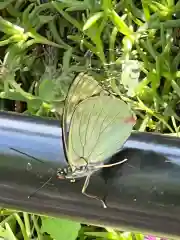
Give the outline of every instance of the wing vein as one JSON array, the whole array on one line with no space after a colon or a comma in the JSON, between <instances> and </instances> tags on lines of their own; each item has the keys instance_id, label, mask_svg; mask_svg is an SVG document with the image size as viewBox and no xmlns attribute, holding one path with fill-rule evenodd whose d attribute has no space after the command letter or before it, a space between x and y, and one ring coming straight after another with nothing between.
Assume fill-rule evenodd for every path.
<instances>
[{"instance_id":1,"label":"wing vein","mask_svg":"<svg viewBox=\"0 0 180 240\"><path fill-rule=\"evenodd\" d=\"M98 142L100 137L107 128L119 114L119 111L118 114L115 116L114 117L107 125L102 131L100 127L100 129L98 138L95 144L93 149L88 157L89 159L90 157L91 156L93 151L96 149L97 145ZM105 119L106 118L104 118L103 123ZM100 125L103 126L103 125L104 124Z\"/></svg>"},{"instance_id":2,"label":"wing vein","mask_svg":"<svg viewBox=\"0 0 180 240\"><path fill-rule=\"evenodd\" d=\"M71 145L74 152L78 157L80 155L76 152L73 141L71 132L70 130L70 135ZM74 112L75 114L75 111Z\"/></svg>"},{"instance_id":3,"label":"wing vein","mask_svg":"<svg viewBox=\"0 0 180 240\"><path fill-rule=\"evenodd\" d=\"M79 126L78 130L80 143L82 148L82 155L79 153L80 154L79 156L80 158L80 155L83 156L84 156L84 151L83 153L84 148L81 136L81 127L83 116L82 118L83 114L81 114L81 117L79 122ZM77 107L78 107L78 106L77 105ZM76 109L77 111L77 108Z\"/></svg>"},{"instance_id":4,"label":"wing vein","mask_svg":"<svg viewBox=\"0 0 180 240\"><path fill-rule=\"evenodd\" d=\"M94 120L95 125L94 123L93 129L91 133L90 139L92 136L93 131L94 133L95 126L102 112L103 108L102 108L98 115L97 114L97 118L95 122Z\"/></svg>"},{"instance_id":5,"label":"wing vein","mask_svg":"<svg viewBox=\"0 0 180 240\"><path fill-rule=\"evenodd\" d=\"M98 141L100 137L100 133L99 135L94 146L91 151L89 155L88 156L89 159L92 154ZM103 110L103 108L101 108L101 110L98 116L97 120L97 122ZM106 115L102 122L100 129L100 131L103 125L103 121L104 122L107 116ZM95 128L94 126L93 131ZM96 125L96 122L95 123ZM91 135L92 137L92 134Z\"/></svg>"},{"instance_id":6,"label":"wing vein","mask_svg":"<svg viewBox=\"0 0 180 240\"><path fill-rule=\"evenodd\" d=\"M86 157L84 155L86 143L87 141L87 134L88 130L87 130L89 126L90 120L90 118L92 114L92 112L95 106L95 104L94 104L92 109L89 115L88 122L86 127L85 140L83 147L83 156Z\"/></svg>"},{"instance_id":7,"label":"wing vein","mask_svg":"<svg viewBox=\"0 0 180 240\"><path fill-rule=\"evenodd\" d=\"M120 149L120 147L116 149L115 148L113 155ZM102 155L102 153L103 155L105 151L104 151L100 153L96 156L98 157ZM118 141L113 145L115 145L120 142ZM124 144L123 143L123 145L124 145Z\"/></svg>"}]
</instances>

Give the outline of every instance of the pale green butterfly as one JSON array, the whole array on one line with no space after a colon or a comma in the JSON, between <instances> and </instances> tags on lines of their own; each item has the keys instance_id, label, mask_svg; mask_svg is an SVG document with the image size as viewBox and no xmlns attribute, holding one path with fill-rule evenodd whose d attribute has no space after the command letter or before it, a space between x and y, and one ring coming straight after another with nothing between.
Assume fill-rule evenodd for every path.
<instances>
[{"instance_id":1,"label":"pale green butterfly","mask_svg":"<svg viewBox=\"0 0 180 240\"><path fill-rule=\"evenodd\" d=\"M66 158L67 156L68 167L63 169L58 169L57 174L58 178L74 179L83 177L87 177L81 192L86 196L100 200L105 208L107 208L103 200L97 197L86 193L90 178L91 175L98 170L104 167L110 167L124 162L128 159L125 159L117 163L104 165L104 162L113 155L118 152L130 135L135 121L132 113L127 104L121 100L108 95L93 77L83 73L80 73L75 79L70 88L65 103L63 118L63 139L65 152Z\"/></svg>"}]
</instances>

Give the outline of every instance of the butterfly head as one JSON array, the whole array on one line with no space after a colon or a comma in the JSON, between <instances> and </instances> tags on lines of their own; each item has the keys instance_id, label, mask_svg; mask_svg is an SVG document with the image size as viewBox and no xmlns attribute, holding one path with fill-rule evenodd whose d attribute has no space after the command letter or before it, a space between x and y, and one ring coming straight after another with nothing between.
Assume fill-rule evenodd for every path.
<instances>
[{"instance_id":1,"label":"butterfly head","mask_svg":"<svg viewBox=\"0 0 180 240\"><path fill-rule=\"evenodd\" d=\"M60 179L66 179L68 174L71 172L71 169L68 167L64 168L60 169L62 168L58 168L57 173L57 178Z\"/></svg>"}]
</instances>

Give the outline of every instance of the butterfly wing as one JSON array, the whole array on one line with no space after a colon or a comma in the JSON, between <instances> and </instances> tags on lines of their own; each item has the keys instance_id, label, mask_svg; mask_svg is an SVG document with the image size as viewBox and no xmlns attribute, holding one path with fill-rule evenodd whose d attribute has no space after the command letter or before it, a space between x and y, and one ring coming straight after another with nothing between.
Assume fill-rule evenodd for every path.
<instances>
[{"instance_id":1,"label":"butterfly wing","mask_svg":"<svg viewBox=\"0 0 180 240\"><path fill-rule=\"evenodd\" d=\"M88 163L101 163L114 154L121 148L131 133L135 120L127 104L119 99L103 95L105 96L101 96L91 97L83 101L76 106L73 116L72 116L68 141L69 164L77 167L86 164L82 157L88 161Z\"/></svg>"},{"instance_id":2,"label":"butterfly wing","mask_svg":"<svg viewBox=\"0 0 180 240\"><path fill-rule=\"evenodd\" d=\"M68 146L68 142L69 128L72 116L75 108L78 103L83 100L87 98L97 94L104 93L105 95L105 92L95 79L91 76L86 73L80 73L75 79L71 85L66 98L65 103L63 115L63 120L62 129L64 146L67 157L68 157L68 152L67 150Z\"/></svg>"}]
</instances>

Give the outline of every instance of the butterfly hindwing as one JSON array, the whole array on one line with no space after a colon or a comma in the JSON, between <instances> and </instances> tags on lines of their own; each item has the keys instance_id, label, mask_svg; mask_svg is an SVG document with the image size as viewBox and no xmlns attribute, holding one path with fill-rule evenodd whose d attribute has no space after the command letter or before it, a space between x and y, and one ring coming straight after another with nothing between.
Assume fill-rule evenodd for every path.
<instances>
[{"instance_id":1,"label":"butterfly hindwing","mask_svg":"<svg viewBox=\"0 0 180 240\"><path fill-rule=\"evenodd\" d=\"M127 139L130 135L135 121L128 121L134 118L127 104L119 99L103 95L105 96L97 96L86 99L77 105L74 112L71 120L70 129L68 140L69 164L79 166L86 164L83 160L84 159L80 160L80 158L85 158L88 162L88 164L95 163L101 163L114 154L121 148Z\"/></svg>"}]
</instances>

